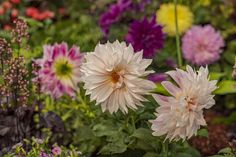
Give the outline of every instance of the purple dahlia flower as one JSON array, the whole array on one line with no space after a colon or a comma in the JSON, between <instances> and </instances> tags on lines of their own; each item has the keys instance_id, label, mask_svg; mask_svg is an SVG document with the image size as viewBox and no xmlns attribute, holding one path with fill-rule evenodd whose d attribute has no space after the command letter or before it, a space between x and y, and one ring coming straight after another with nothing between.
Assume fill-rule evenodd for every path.
<instances>
[{"instance_id":1,"label":"purple dahlia flower","mask_svg":"<svg viewBox=\"0 0 236 157\"><path fill-rule=\"evenodd\" d=\"M131 24L128 33L125 38L128 43L131 43L135 50L136 51L138 51L143 50L143 54L144 58L153 58L158 50L162 48L163 48L164 42L164 34L162 30L162 26L158 25L156 22L155 18L154 16L150 22L145 17L143 20L139 21L135 21L132 23Z\"/></svg>"},{"instance_id":2,"label":"purple dahlia flower","mask_svg":"<svg viewBox=\"0 0 236 157\"><path fill-rule=\"evenodd\" d=\"M132 3L132 0L118 0L117 3L111 5L107 11L108 12L103 13L100 17L99 22L100 27L101 27L104 34L106 37L109 33L109 29L111 25L119 20L124 12L130 8Z\"/></svg>"},{"instance_id":3,"label":"purple dahlia flower","mask_svg":"<svg viewBox=\"0 0 236 157\"><path fill-rule=\"evenodd\" d=\"M220 32L216 31L211 25L207 25L205 26L194 26L189 30L186 33L182 39L182 47L183 55L185 59L193 64L200 65L205 65L210 64L216 61L220 58L220 54L222 51L222 47L224 47L224 41L220 34Z\"/></svg>"}]
</instances>

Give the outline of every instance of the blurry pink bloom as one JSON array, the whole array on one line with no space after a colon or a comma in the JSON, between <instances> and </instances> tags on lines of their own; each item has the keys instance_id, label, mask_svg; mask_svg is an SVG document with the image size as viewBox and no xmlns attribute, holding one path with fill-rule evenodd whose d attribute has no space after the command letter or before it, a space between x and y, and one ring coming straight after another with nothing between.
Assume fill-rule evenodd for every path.
<instances>
[{"instance_id":1,"label":"blurry pink bloom","mask_svg":"<svg viewBox=\"0 0 236 157\"><path fill-rule=\"evenodd\" d=\"M11 3L18 4L22 1L20 0L10 0Z\"/></svg>"},{"instance_id":2,"label":"blurry pink bloom","mask_svg":"<svg viewBox=\"0 0 236 157\"><path fill-rule=\"evenodd\" d=\"M18 9L12 9L11 14L12 18L16 18L17 17L19 13Z\"/></svg>"},{"instance_id":3,"label":"blurry pink bloom","mask_svg":"<svg viewBox=\"0 0 236 157\"><path fill-rule=\"evenodd\" d=\"M52 97L57 98L61 97L62 95L67 94L70 96L75 96L75 91L77 87L77 85L80 81L81 74L80 70L80 66L82 62L83 57L78 47L74 46L70 49L68 49L68 47L66 43L60 43L62 44L46 45L44 47L44 57L35 61L41 68L38 72L38 78L36 79L40 80L41 87L41 91L51 95Z\"/></svg>"},{"instance_id":4,"label":"blurry pink bloom","mask_svg":"<svg viewBox=\"0 0 236 157\"><path fill-rule=\"evenodd\" d=\"M205 26L194 26L188 31L187 32L182 39L182 48L183 54L185 59L193 64L200 65L205 65L210 64L216 61L220 58L220 54L222 51L221 47L224 47L224 41L220 34L220 32L217 32L211 25L207 25Z\"/></svg>"},{"instance_id":5,"label":"blurry pink bloom","mask_svg":"<svg viewBox=\"0 0 236 157\"><path fill-rule=\"evenodd\" d=\"M58 10L59 14L64 15L65 15L66 10L64 9L66 8L59 8Z\"/></svg>"},{"instance_id":6,"label":"blurry pink bloom","mask_svg":"<svg viewBox=\"0 0 236 157\"><path fill-rule=\"evenodd\" d=\"M3 7L1 5L0 8L0 15L6 14L5 13L5 11Z\"/></svg>"},{"instance_id":7,"label":"blurry pink bloom","mask_svg":"<svg viewBox=\"0 0 236 157\"><path fill-rule=\"evenodd\" d=\"M184 139L182 140L188 139L194 135L200 127L206 125L205 120L203 116L203 109L208 109L215 104L214 95L210 94L217 88L216 86L217 80L209 81L208 74L208 68L201 67L197 72L193 70L190 66L187 66L187 72L180 69L175 69L177 70L167 72L167 74L171 76L178 86L168 81L163 81L162 84L167 91L171 94L171 96L153 95L155 99L160 106L156 110L156 114L157 118L151 121L152 125L151 129L154 131L153 134L155 136L161 136L167 133L166 139L175 140Z\"/></svg>"},{"instance_id":8,"label":"blurry pink bloom","mask_svg":"<svg viewBox=\"0 0 236 157\"><path fill-rule=\"evenodd\" d=\"M6 31L8 31L12 30L12 26L10 25L6 25L8 24L4 25L4 28L2 28Z\"/></svg>"},{"instance_id":9,"label":"blurry pink bloom","mask_svg":"<svg viewBox=\"0 0 236 157\"><path fill-rule=\"evenodd\" d=\"M47 10L45 11L41 11L34 7L30 7L26 9L26 15L33 18L33 19L38 20L43 20L53 18L55 15L55 13L51 11Z\"/></svg>"},{"instance_id":10,"label":"blurry pink bloom","mask_svg":"<svg viewBox=\"0 0 236 157\"><path fill-rule=\"evenodd\" d=\"M55 16L54 12L47 10L41 13L44 15L44 19L53 18Z\"/></svg>"},{"instance_id":11,"label":"blurry pink bloom","mask_svg":"<svg viewBox=\"0 0 236 157\"><path fill-rule=\"evenodd\" d=\"M57 146L55 147L53 147L52 152L54 155L60 155L61 153L61 148Z\"/></svg>"},{"instance_id":12,"label":"blurry pink bloom","mask_svg":"<svg viewBox=\"0 0 236 157\"><path fill-rule=\"evenodd\" d=\"M28 7L26 10L26 15L30 17L34 16L34 14L37 14L39 12L37 8L33 7Z\"/></svg>"},{"instance_id":13,"label":"blurry pink bloom","mask_svg":"<svg viewBox=\"0 0 236 157\"><path fill-rule=\"evenodd\" d=\"M12 4L10 2L6 1L5 0L2 4L2 5L5 9L6 10L11 9L12 8Z\"/></svg>"}]
</instances>

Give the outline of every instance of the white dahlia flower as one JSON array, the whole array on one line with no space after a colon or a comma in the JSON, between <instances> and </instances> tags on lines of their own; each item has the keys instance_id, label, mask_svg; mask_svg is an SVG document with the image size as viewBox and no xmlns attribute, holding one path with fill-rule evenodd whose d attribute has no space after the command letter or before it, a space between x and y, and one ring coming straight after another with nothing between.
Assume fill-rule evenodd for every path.
<instances>
[{"instance_id":1,"label":"white dahlia flower","mask_svg":"<svg viewBox=\"0 0 236 157\"><path fill-rule=\"evenodd\" d=\"M170 71L166 73L171 76L174 81L176 82L177 86L168 81L163 81L162 84L164 88L173 96L152 95L160 106L156 110L156 114L157 118L155 120L151 120L152 125L151 128L154 132L153 133L154 136L161 136L167 133L166 139L175 140L184 139L182 140L188 139L194 135L200 127L206 125L206 122L203 115L203 109L208 109L215 104L214 96L210 93L217 88L216 86L217 80L209 81L208 74L208 68L201 67L196 73L190 66L187 66L187 72L180 69L176 69L175 71Z\"/></svg>"},{"instance_id":2,"label":"white dahlia flower","mask_svg":"<svg viewBox=\"0 0 236 157\"><path fill-rule=\"evenodd\" d=\"M83 80L85 84L86 94L90 96L91 100L96 100L96 105L100 104L103 112L107 110L111 113L117 112L119 108L122 112L127 113L129 108L133 109L137 109L137 106L142 106L141 102L147 100L142 96L147 94L151 90L155 87L155 84L148 80L141 78L153 72L144 70L151 64L152 60L150 59L142 59L143 53L142 51L135 53L131 45L127 46L125 42L114 41L114 43L98 44L95 48L94 52L88 53L85 57L85 64L84 62L80 70L84 73Z\"/></svg>"}]
</instances>

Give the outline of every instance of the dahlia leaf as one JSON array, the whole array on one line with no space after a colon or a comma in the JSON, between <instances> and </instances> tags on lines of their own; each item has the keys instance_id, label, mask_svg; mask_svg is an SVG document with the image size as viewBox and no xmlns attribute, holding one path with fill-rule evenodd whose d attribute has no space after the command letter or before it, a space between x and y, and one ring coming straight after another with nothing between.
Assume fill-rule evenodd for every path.
<instances>
[{"instance_id":1,"label":"dahlia leaf","mask_svg":"<svg viewBox=\"0 0 236 157\"><path fill-rule=\"evenodd\" d=\"M225 81L221 81L218 85L219 88L213 92L216 94L221 95L236 93L236 81L228 80L223 80Z\"/></svg>"}]
</instances>

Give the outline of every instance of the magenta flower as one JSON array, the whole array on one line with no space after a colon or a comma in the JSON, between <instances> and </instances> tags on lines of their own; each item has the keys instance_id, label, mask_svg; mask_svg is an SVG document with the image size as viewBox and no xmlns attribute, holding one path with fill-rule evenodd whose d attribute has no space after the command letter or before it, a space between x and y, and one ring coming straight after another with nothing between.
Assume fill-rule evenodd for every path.
<instances>
[{"instance_id":1,"label":"magenta flower","mask_svg":"<svg viewBox=\"0 0 236 157\"><path fill-rule=\"evenodd\" d=\"M60 155L61 153L61 148L57 146L55 147L53 147L52 152L54 155Z\"/></svg>"},{"instance_id":2,"label":"magenta flower","mask_svg":"<svg viewBox=\"0 0 236 157\"><path fill-rule=\"evenodd\" d=\"M103 13L100 18L99 20L99 24L102 29L103 32L106 37L109 33L109 29L111 25L120 20L121 17L124 12L128 10L131 6L132 2L132 0L118 0L117 3L111 5L107 11L108 12Z\"/></svg>"},{"instance_id":3,"label":"magenta flower","mask_svg":"<svg viewBox=\"0 0 236 157\"><path fill-rule=\"evenodd\" d=\"M150 22L145 17L143 20L139 21L134 21L130 26L129 31L125 38L127 42L132 44L133 47L136 52L142 50L143 50L143 54L144 58L153 58L159 49L163 48L164 42L164 34L162 30L162 26L161 26L157 24L156 23L155 17L154 16Z\"/></svg>"},{"instance_id":4,"label":"magenta flower","mask_svg":"<svg viewBox=\"0 0 236 157\"><path fill-rule=\"evenodd\" d=\"M70 96L75 96L75 92L78 82L80 82L80 77L81 75L80 70L80 66L82 63L83 57L78 47L74 46L70 49L68 49L68 47L66 43L60 43L62 44L46 45L44 47L44 53L43 58L39 59L38 58L35 62L40 66L40 69L37 74L37 78L40 82L41 86L41 91L50 95L55 98L58 98L65 94L69 95Z\"/></svg>"},{"instance_id":5,"label":"magenta flower","mask_svg":"<svg viewBox=\"0 0 236 157\"><path fill-rule=\"evenodd\" d=\"M220 32L216 31L211 25L207 25L205 26L194 26L188 31L187 32L182 39L182 47L183 55L185 59L193 64L200 65L205 65L210 64L216 61L220 58L220 54L222 51L222 47L224 47L224 41L220 34Z\"/></svg>"}]
</instances>

